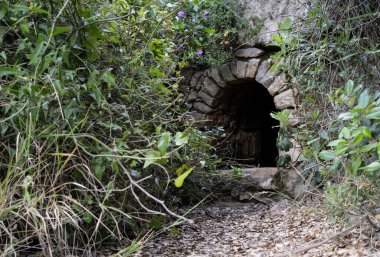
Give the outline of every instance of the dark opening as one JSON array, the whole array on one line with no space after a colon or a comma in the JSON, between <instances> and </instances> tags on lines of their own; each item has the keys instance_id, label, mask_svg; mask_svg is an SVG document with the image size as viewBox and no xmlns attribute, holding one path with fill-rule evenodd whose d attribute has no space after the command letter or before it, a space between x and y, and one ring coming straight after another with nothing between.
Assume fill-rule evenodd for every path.
<instances>
[{"instance_id":1,"label":"dark opening","mask_svg":"<svg viewBox=\"0 0 380 257\"><path fill-rule=\"evenodd\" d=\"M276 140L278 133L278 122L270 116L271 112L277 111L274 104L273 98L264 86L255 81L252 81L241 84L232 86L226 90L221 100L221 116L228 117L229 123L224 126L227 136L220 145L220 154L232 164L242 164L256 166L267 167L276 166L276 159L278 156L278 150L276 146Z\"/></svg>"}]
</instances>

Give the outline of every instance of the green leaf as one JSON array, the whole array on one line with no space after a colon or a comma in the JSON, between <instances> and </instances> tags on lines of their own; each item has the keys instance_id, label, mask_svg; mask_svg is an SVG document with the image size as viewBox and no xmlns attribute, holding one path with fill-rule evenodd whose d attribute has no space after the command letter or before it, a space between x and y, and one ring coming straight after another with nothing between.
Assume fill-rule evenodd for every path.
<instances>
[{"instance_id":1,"label":"green leaf","mask_svg":"<svg viewBox=\"0 0 380 257\"><path fill-rule=\"evenodd\" d=\"M158 142L158 150L160 151L161 155L165 155L168 148L170 146L171 136L169 132L166 132L162 133L160 138Z\"/></svg>"},{"instance_id":2,"label":"green leaf","mask_svg":"<svg viewBox=\"0 0 380 257\"><path fill-rule=\"evenodd\" d=\"M109 87L109 89L111 89L110 87L111 85L115 85L116 84L116 80L113 74L109 71L108 71L104 73L103 74L101 77L104 82L106 82Z\"/></svg>"},{"instance_id":3,"label":"green leaf","mask_svg":"<svg viewBox=\"0 0 380 257\"><path fill-rule=\"evenodd\" d=\"M370 130L366 127L362 127L361 129L361 133L362 133L364 137L369 138L373 137L372 136Z\"/></svg>"},{"instance_id":4,"label":"green leaf","mask_svg":"<svg viewBox=\"0 0 380 257\"><path fill-rule=\"evenodd\" d=\"M377 148L377 153L379 160L380 158L380 143L378 143Z\"/></svg>"},{"instance_id":5,"label":"green leaf","mask_svg":"<svg viewBox=\"0 0 380 257\"><path fill-rule=\"evenodd\" d=\"M104 173L106 169L105 160L104 158L96 158L90 162L91 166L94 171L96 178L101 181L103 177Z\"/></svg>"},{"instance_id":6,"label":"green leaf","mask_svg":"<svg viewBox=\"0 0 380 257\"><path fill-rule=\"evenodd\" d=\"M191 168L189 169L178 177L179 178L175 179L175 186L179 188L180 187L182 186L185 179L186 178L188 177L191 172L192 172L193 168Z\"/></svg>"},{"instance_id":7,"label":"green leaf","mask_svg":"<svg viewBox=\"0 0 380 257\"><path fill-rule=\"evenodd\" d=\"M378 147L378 144L376 143L371 143L373 144L368 144L361 147L360 146L360 151L363 152L368 152L377 147Z\"/></svg>"},{"instance_id":8,"label":"green leaf","mask_svg":"<svg viewBox=\"0 0 380 257\"><path fill-rule=\"evenodd\" d=\"M147 152L146 151L145 158L148 158L145 161L143 168L146 168L151 164L155 163L160 160L161 154L159 151L153 150L151 150Z\"/></svg>"},{"instance_id":9,"label":"green leaf","mask_svg":"<svg viewBox=\"0 0 380 257\"><path fill-rule=\"evenodd\" d=\"M354 139L354 143L357 144L361 142L363 140L364 136L363 134L358 134Z\"/></svg>"},{"instance_id":10,"label":"green leaf","mask_svg":"<svg viewBox=\"0 0 380 257\"><path fill-rule=\"evenodd\" d=\"M280 45L282 45L284 43L284 39L279 35L278 34L274 34L273 36L272 34L272 38Z\"/></svg>"},{"instance_id":11,"label":"green leaf","mask_svg":"<svg viewBox=\"0 0 380 257\"><path fill-rule=\"evenodd\" d=\"M44 14L49 15L49 12L43 9L35 7L36 6L33 6L29 9L33 12L31 13L40 13Z\"/></svg>"},{"instance_id":12,"label":"green leaf","mask_svg":"<svg viewBox=\"0 0 380 257\"><path fill-rule=\"evenodd\" d=\"M344 127L341 132L339 136L339 137L343 137L345 139L349 139L350 137L350 130L346 127Z\"/></svg>"},{"instance_id":13,"label":"green leaf","mask_svg":"<svg viewBox=\"0 0 380 257\"><path fill-rule=\"evenodd\" d=\"M345 88L346 94L351 94L353 91L354 86L354 82L352 80L348 80L345 85Z\"/></svg>"},{"instance_id":14,"label":"green leaf","mask_svg":"<svg viewBox=\"0 0 380 257\"><path fill-rule=\"evenodd\" d=\"M16 75L20 75L18 71L17 71L15 67L8 67L0 66L0 79L3 76Z\"/></svg>"},{"instance_id":15,"label":"green leaf","mask_svg":"<svg viewBox=\"0 0 380 257\"><path fill-rule=\"evenodd\" d=\"M363 109L365 109L368 105L370 97L367 90L366 90L360 94L357 107Z\"/></svg>"},{"instance_id":16,"label":"green leaf","mask_svg":"<svg viewBox=\"0 0 380 257\"><path fill-rule=\"evenodd\" d=\"M189 169L189 166L187 164L183 164L181 167L176 170L176 175L179 176L184 172L182 171Z\"/></svg>"},{"instance_id":17,"label":"green leaf","mask_svg":"<svg viewBox=\"0 0 380 257\"><path fill-rule=\"evenodd\" d=\"M358 170L362 163L362 160L360 156L359 156L353 161L352 166L352 170L354 171Z\"/></svg>"},{"instance_id":18,"label":"green leaf","mask_svg":"<svg viewBox=\"0 0 380 257\"><path fill-rule=\"evenodd\" d=\"M209 35L214 35L216 31L214 28L205 28L205 32Z\"/></svg>"},{"instance_id":19,"label":"green leaf","mask_svg":"<svg viewBox=\"0 0 380 257\"><path fill-rule=\"evenodd\" d=\"M335 147L339 145L340 144L347 144L347 141L346 140L338 139L339 140L335 140L328 143L328 146L333 147Z\"/></svg>"},{"instance_id":20,"label":"green leaf","mask_svg":"<svg viewBox=\"0 0 380 257\"><path fill-rule=\"evenodd\" d=\"M161 78L165 77L165 73L163 72L159 69L154 67L150 67L150 71L149 69L150 76L151 75L157 78Z\"/></svg>"},{"instance_id":21,"label":"green leaf","mask_svg":"<svg viewBox=\"0 0 380 257\"><path fill-rule=\"evenodd\" d=\"M355 116L355 114L350 112L345 112L347 113L343 113L338 116L339 119L345 120L349 120L354 118Z\"/></svg>"},{"instance_id":22,"label":"green leaf","mask_svg":"<svg viewBox=\"0 0 380 257\"><path fill-rule=\"evenodd\" d=\"M373 162L370 164L362 168L363 170L367 171L372 172L380 170L380 162L378 161L374 161L376 162Z\"/></svg>"},{"instance_id":23,"label":"green leaf","mask_svg":"<svg viewBox=\"0 0 380 257\"><path fill-rule=\"evenodd\" d=\"M175 139L174 140L176 145L178 146L183 145L187 143L189 138L189 132L177 132L175 136Z\"/></svg>"},{"instance_id":24,"label":"green leaf","mask_svg":"<svg viewBox=\"0 0 380 257\"><path fill-rule=\"evenodd\" d=\"M89 224L90 223L91 223L93 218L91 214L89 212L85 212L82 218L85 222Z\"/></svg>"},{"instance_id":25,"label":"green leaf","mask_svg":"<svg viewBox=\"0 0 380 257\"><path fill-rule=\"evenodd\" d=\"M335 159L337 155L336 154L334 151L328 150L324 150L319 153L319 157L323 160L329 161Z\"/></svg>"},{"instance_id":26,"label":"green leaf","mask_svg":"<svg viewBox=\"0 0 380 257\"><path fill-rule=\"evenodd\" d=\"M372 109L366 114L365 118L366 117L368 119L374 119L379 120L380 118L380 107L377 107Z\"/></svg>"},{"instance_id":27,"label":"green leaf","mask_svg":"<svg viewBox=\"0 0 380 257\"><path fill-rule=\"evenodd\" d=\"M285 30L289 30L291 27L293 23L294 22L290 19L292 18L286 17L282 22L278 24L279 29L283 31Z\"/></svg>"}]
</instances>

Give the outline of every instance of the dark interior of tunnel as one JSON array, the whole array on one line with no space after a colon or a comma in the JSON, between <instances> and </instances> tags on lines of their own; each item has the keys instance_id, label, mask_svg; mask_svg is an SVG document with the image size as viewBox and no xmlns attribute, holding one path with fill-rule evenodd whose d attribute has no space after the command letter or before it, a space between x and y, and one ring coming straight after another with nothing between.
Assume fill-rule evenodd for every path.
<instances>
[{"instance_id":1,"label":"dark interior of tunnel","mask_svg":"<svg viewBox=\"0 0 380 257\"><path fill-rule=\"evenodd\" d=\"M221 115L228 118L228 124L223 125L227 136L219 143L219 155L223 157L231 163L256 166L267 167L276 166L276 159L278 156L278 150L276 146L276 140L278 133L278 122L271 117L270 113L276 111L273 98L264 86L255 81L250 81L242 84L230 86L222 96L220 109Z\"/></svg>"}]
</instances>

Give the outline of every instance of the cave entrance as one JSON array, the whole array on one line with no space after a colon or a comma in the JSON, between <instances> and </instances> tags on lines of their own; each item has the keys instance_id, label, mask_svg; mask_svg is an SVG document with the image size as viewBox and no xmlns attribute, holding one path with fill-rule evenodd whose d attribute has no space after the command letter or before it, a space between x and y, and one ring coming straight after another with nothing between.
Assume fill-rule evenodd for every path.
<instances>
[{"instance_id":1,"label":"cave entrance","mask_svg":"<svg viewBox=\"0 0 380 257\"><path fill-rule=\"evenodd\" d=\"M279 125L278 121L271 117L269 113L277 111L273 98L265 87L261 84L255 81L246 81L240 84L226 87L219 101L219 113L228 123L223 125L226 136L217 142L217 154L222 157L225 163L232 165L256 166L267 167L275 167L278 154L278 150L276 146L276 140L278 135Z\"/></svg>"}]
</instances>

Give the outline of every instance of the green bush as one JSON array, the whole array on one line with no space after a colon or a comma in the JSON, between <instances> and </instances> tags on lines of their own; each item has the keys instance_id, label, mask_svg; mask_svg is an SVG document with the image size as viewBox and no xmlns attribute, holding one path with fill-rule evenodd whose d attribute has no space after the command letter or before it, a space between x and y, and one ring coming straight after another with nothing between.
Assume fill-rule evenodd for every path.
<instances>
[{"instance_id":1,"label":"green bush","mask_svg":"<svg viewBox=\"0 0 380 257\"><path fill-rule=\"evenodd\" d=\"M192 36L178 27L183 20L177 14L183 9L210 8L210 17L217 17L217 13L212 13L218 5L212 1L192 1L185 4L175 1L156 0L70 1L53 0L47 1L7 0L0 3L0 180L0 228L1 252L10 256L34 246L36 250L42 250L45 256L80 254L97 247L108 240L132 239L144 228L149 228L152 215L181 217L170 211L161 199L171 201L176 190L173 184L179 187L193 170L212 169L215 163L208 154L211 148L206 135L191 127L191 123L184 118L186 109L183 105L183 96L177 92L179 69L199 46L206 50L212 41L184 44ZM214 20L218 36L232 24ZM198 21L188 20L185 26L200 26ZM210 32L205 29L196 28L205 36Z\"/></svg>"},{"instance_id":2,"label":"green bush","mask_svg":"<svg viewBox=\"0 0 380 257\"><path fill-rule=\"evenodd\" d=\"M380 201L380 103L380 94L371 95L360 87L354 88L354 82L348 81L345 87L337 90L333 98L335 108L342 110L348 110L338 115L338 122L334 124L337 132L334 140L330 141L327 146L331 149L322 151L318 154L320 159L326 161L324 168L326 177L332 177L335 183L329 183L327 190L327 201L337 209L341 211L346 208L354 206L358 208L362 205L371 206L376 206Z\"/></svg>"},{"instance_id":3,"label":"green bush","mask_svg":"<svg viewBox=\"0 0 380 257\"><path fill-rule=\"evenodd\" d=\"M373 205L378 200L379 190L379 172L377 168L378 159L376 147L378 143L378 120L367 116L378 108L378 82L380 57L378 48L380 20L378 13L379 1L340 0L336 1L319 0L314 2L306 20L293 20L286 18L279 25L280 32L273 37L280 49L273 57L277 62L276 68L286 71L294 79L290 82L299 89L299 106L297 113L301 123L292 134L302 146L301 171L304 167L304 176L313 175L315 183L319 183L321 174L325 182L321 186L326 186L326 201L334 205L334 210L343 210L356 209L360 203ZM311 173L309 167L315 167ZM352 86L356 84L365 86Z\"/></svg>"}]
</instances>

